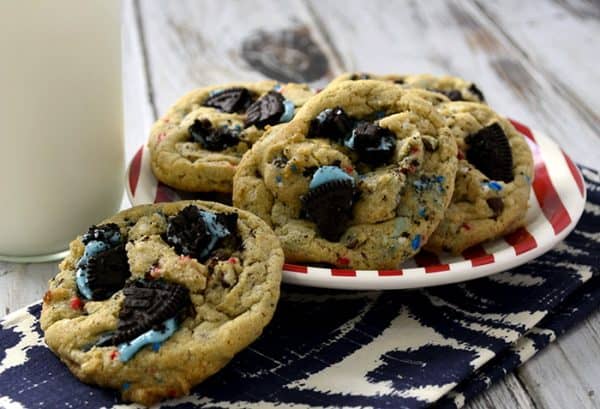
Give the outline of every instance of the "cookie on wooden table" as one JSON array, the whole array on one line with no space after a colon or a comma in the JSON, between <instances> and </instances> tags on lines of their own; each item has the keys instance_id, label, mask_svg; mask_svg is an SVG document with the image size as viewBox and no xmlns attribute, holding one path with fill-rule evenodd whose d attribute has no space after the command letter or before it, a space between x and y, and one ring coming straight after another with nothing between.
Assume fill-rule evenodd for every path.
<instances>
[{"instance_id":1,"label":"cookie on wooden table","mask_svg":"<svg viewBox=\"0 0 600 409\"><path fill-rule=\"evenodd\" d=\"M250 213L219 204L198 201L138 206L124 211L105 221L71 243L70 251L44 297L41 324L47 345L81 381L120 390L123 399L148 405L165 398L186 395L192 387L225 366L233 356L257 338L273 315L279 295L283 253L276 237L264 222Z\"/></svg>"},{"instance_id":2,"label":"cookie on wooden table","mask_svg":"<svg viewBox=\"0 0 600 409\"><path fill-rule=\"evenodd\" d=\"M151 156L151 164L153 172L158 180L177 189L194 192L231 192L233 175L242 155L256 142L267 128L292 120L296 110L314 93L307 85L294 83L280 84L274 81L262 81L254 83L235 83L201 88L189 93L176 102L153 126L148 143Z\"/></svg>"},{"instance_id":3,"label":"cookie on wooden table","mask_svg":"<svg viewBox=\"0 0 600 409\"><path fill-rule=\"evenodd\" d=\"M290 123L270 130L243 158L235 175L233 198L234 205L257 214L271 225L282 243L286 258L289 262L324 263L337 266L368 269L395 268L400 262L418 252L441 220L452 195L457 162L456 143L435 105L449 101L444 95L420 90L405 90L386 81L343 81L329 86L307 102Z\"/></svg>"}]
</instances>

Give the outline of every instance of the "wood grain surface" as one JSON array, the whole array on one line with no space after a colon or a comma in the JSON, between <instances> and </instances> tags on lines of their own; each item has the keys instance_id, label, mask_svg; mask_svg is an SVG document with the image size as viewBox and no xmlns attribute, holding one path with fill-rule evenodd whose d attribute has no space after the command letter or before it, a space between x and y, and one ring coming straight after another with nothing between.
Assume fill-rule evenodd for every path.
<instances>
[{"instance_id":1,"label":"wood grain surface","mask_svg":"<svg viewBox=\"0 0 600 409\"><path fill-rule=\"evenodd\" d=\"M381 73L412 72L448 73L468 78L477 84L493 108L549 135L579 163L597 168L600 151L600 73L598 67L600 52L600 4L596 1L557 0L553 1L426 1L351 0L341 1L303 0L269 1L125 0L123 27L126 149L128 159L144 143L152 122L183 93L201 85L242 80L255 80L268 76L281 80L306 81L318 87L343 71L360 71ZM468 408L600 408L600 313L596 312L583 323L556 341L516 371L468 404ZM40 299L46 288L47 280L57 272L56 263L21 265L0 262L0 316Z\"/></svg>"}]
</instances>

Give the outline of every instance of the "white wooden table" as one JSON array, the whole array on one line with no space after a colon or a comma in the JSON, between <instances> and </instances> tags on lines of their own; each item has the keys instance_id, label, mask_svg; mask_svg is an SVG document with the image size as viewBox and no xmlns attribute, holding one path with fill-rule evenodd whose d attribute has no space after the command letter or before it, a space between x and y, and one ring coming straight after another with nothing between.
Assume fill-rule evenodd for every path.
<instances>
[{"instance_id":1,"label":"white wooden table","mask_svg":"<svg viewBox=\"0 0 600 409\"><path fill-rule=\"evenodd\" d=\"M596 1L557 0L553 1L506 0L492 3L476 0L443 2L433 1L346 0L342 1L306 0L271 1L124 0L124 68L127 157L131 158L136 149L143 144L153 120L183 93L200 85L238 80L254 80L270 75L320 86L340 72L349 71L451 73L473 80L483 91L489 104L499 111L544 132L556 140L577 162L599 168L600 146L600 4ZM469 408L600 408L600 311L469 404ZM55 263L23 265L0 263L0 316L40 299L45 291L47 280L58 271Z\"/></svg>"}]
</instances>

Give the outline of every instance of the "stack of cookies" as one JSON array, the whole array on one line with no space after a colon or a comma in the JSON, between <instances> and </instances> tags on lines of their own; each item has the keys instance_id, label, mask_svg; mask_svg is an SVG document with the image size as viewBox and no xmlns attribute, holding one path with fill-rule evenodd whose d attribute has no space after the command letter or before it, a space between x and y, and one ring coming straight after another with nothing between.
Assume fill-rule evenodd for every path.
<instances>
[{"instance_id":1,"label":"stack of cookies","mask_svg":"<svg viewBox=\"0 0 600 409\"><path fill-rule=\"evenodd\" d=\"M283 261L360 269L393 269L423 249L458 253L474 245L503 235L523 225L532 177L532 156L525 141L509 122L486 105L481 91L473 84L458 78L423 75L385 76L346 73L317 94L304 84L281 84L274 81L229 84L198 89L183 97L154 125L149 140L152 168L160 182L187 192L217 192L228 197L235 207L205 201L188 201L140 206L121 212L76 238L44 298L41 322L47 344L80 380L119 390L123 399L148 404L189 393L189 389L226 365L234 355L256 339L272 317L278 301Z\"/></svg>"},{"instance_id":2,"label":"stack of cookies","mask_svg":"<svg viewBox=\"0 0 600 409\"><path fill-rule=\"evenodd\" d=\"M203 88L183 97L154 126L149 141L153 171L160 181L178 189L197 192L232 192L233 206L255 213L268 224L279 238L288 262L329 265L358 269L392 269L422 249L459 253L476 244L505 235L523 225L532 177L532 156L524 139L507 120L485 105L483 93L472 83L456 77L424 75L374 75L361 73L341 75L316 95L305 85L264 82Z\"/></svg>"}]
</instances>

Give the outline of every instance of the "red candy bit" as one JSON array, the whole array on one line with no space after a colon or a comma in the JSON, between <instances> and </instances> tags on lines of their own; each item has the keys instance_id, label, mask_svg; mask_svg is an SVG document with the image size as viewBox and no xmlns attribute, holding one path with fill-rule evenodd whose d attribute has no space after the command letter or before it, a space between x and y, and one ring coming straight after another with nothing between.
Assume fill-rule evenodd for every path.
<instances>
[{"instance_id":1,"label":"red candy bit","mask_svg":"<svg viewBox=\"0 0 600 409\"><path fill-rule=\"evenodd\" d=\"M347 167L344 167L344 171L348 174L352 174L353 170L354 171L353 167L349 166L345 166Z\"/></svg>"},{"instance_id":2,"label":"red candy bit","mask_svg":"<svg viewBox=\"0 0 600 409\"><path fill-rule=\"evenodd\" d=\"M412 146L410 152L411 154L415 154L419 152L419 150L420 150L418 146Z\"/></svg>"},{"instance_id":3,"label":"red candy bit","mask_svg":"<svg viewBox=\"0 0 600 409\"><path fill-rule=\"evenodd\" d=\"M339 257L337 261L338 264L343 265L347 265L351 262L350 261L348 258L344 257Z\"/></svg>"},{"instance_id":4,"label":"red candy bit","mask_svg":"<svg viewBox=\"0 0 600 409\"><path fill-rule=\"evenodd\" d=\"M43 300L45 303L49 303L52 299L52 292L49 290L44 294L43 299Z\"/></svg>"},{"instance_id":5,"label":"red candy bit","mask_svg":"<svg viewBox=\"0 0 600 409\"><path fill-rule=\"evenodd\" d=\"M461 160L465 159L464 152L463 154L462 150L458 150L457 157L460 161Z\"/></svg>"},{"instance_id":6,"label":"red candy bit","mask_svg":"<svg viewBox=\"0 0 600 409\"><path fill-rule=\"evenodd\" d=\"M462 229L463 228L466 230L470 230L471 228L471 226L469 224L465 223L463 223L462 225Z\"/></svg>"},{"instance_id":7,"label":"red candy bit","mask_svg":"<svg viewBox=\"0 0 600 409\"><path fill-rule=\"evenodd\" d=\"M179 261L183 263L186 263L190 261L191 259L191 257L186 255L180 255L179 257Z\"/></svg>"},{"instance_id":8,"label":"red candy bit","mask_svg":"<svg viewBox=\"0 0 600 409\"><path fill-rule=\"evenodd\" d=\"M158 142L159 143L160 143L166 138L166 134L164 133L165 132L161 133L157 136Z\"/></svg>"},{"instance_id":9,"label":"red candy bit","mask_svg":"<svg viewBox=\"0 0 600 409\"><path fill-rule=\"evenodd\" d=\"M178 396L178 395L176 391L177 390L172 389L170 390L169 390L167 394L169 398L174 398Z\"/></svg>"},{"instance_id":10,"label":"red candy bit","mask_svg":"<svg viewBox=\"0 0 600 409\"><path fill-rule=\"evenodd\" d=\"M150 276L153 278L159 278L161 275L162 274L160 268L157 266L152 266L151 270L150 271Z\"/></svg>"},{"instance_id":11,"label":"red candy bit","mask_svg":"<svg viewBox=\"0 0 600 409\"><path fill-rule=\"evenodd\" d=\"M83 303L81 299L77 297L73 297L70 301L70 307L74 310L78 310L82 309L83 305Z\"/></svg>"},{"instance_id":12,"label":"red candy bit","mask_svg":"<svg viewBox=\"0 0 600 409\"><path fill-rule=\"evenodd\" d=\"M110 355L110 359L113 360L114 360L118 357L119 353L118 350L114 349L116 350L111 351Z\"/></svg>"},{"instance_id":13,"label":"red candy bit","mask_svg":"<svg viewBox=\"0 0 600 409\"><path fill-rule=\"evenodd\" d=\"M168 118L164 118L163 121L165 123L169 123L170 121L170 119Z\"/></svg>"},{"instance_id":14,"label":"red candy bit","mask_svg":"<svg viewBox=\"0 0 600 409\"><path fill-rule=\"evenodd\" d=\"M235 264L239 261L238 260L236 257L232 257L228 259L227 262L231 264Z\"/></svg>"}]
</instances>

